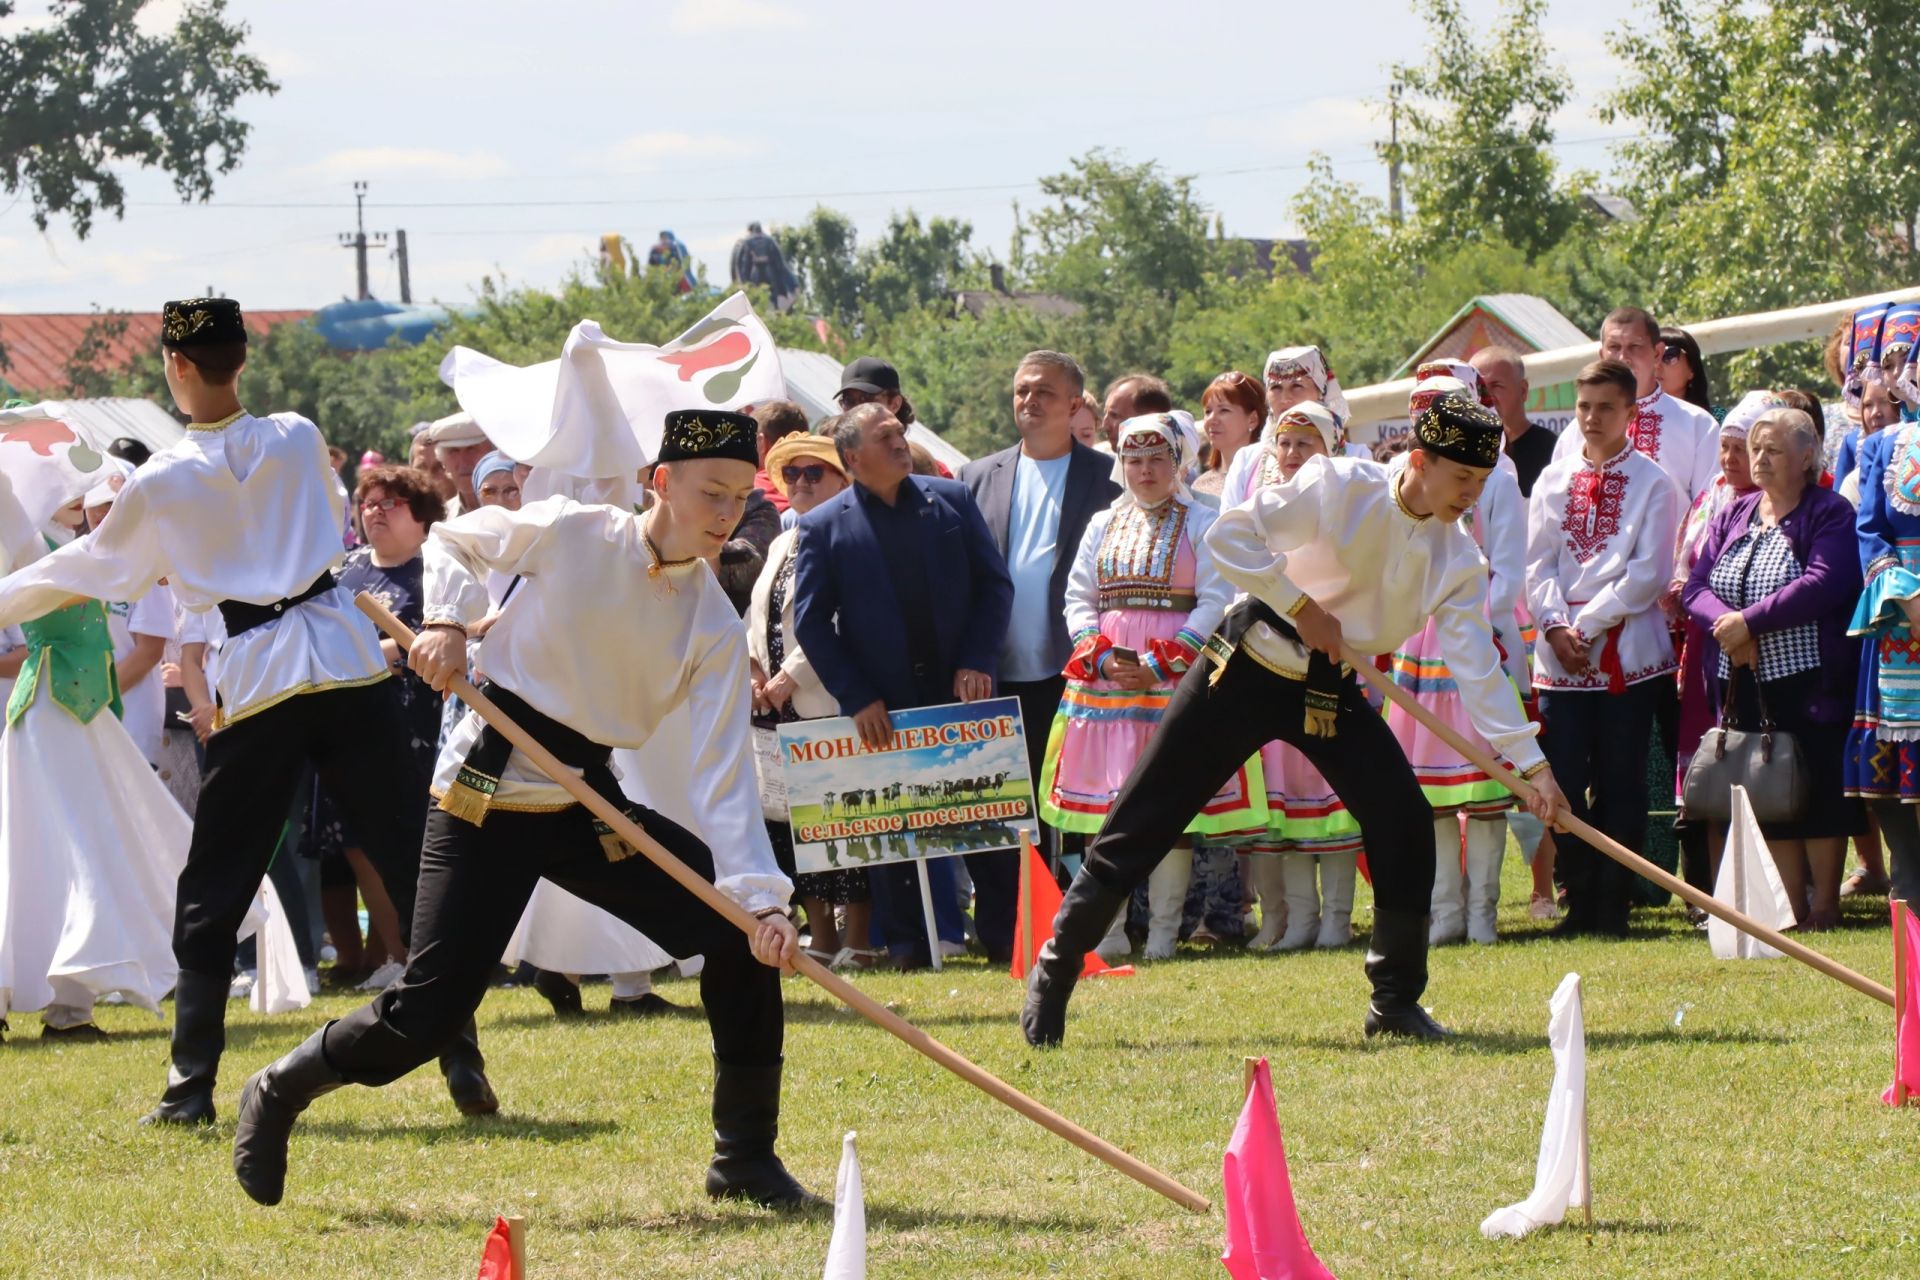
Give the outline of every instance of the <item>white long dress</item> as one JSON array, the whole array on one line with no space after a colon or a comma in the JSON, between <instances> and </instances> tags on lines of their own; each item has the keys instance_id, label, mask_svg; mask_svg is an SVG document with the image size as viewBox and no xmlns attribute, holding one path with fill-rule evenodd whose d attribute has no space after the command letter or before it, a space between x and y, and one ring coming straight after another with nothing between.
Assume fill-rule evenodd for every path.
<instances>
[{"instance_id":1,"label":"white long dress","mask_svg":"<svg viewBox=\"0 0 1920 1280\"><path fill-rule=\"evenodd\" d=\"M79 1022L97 999L116 993L128 1002L156 1013L178 974L171 943L177 878L186 860L192 827L112 710L103 709L85 723L51 700L44 675L32 703L0 737L0 1015L60 1006Z\"/></svg>"}]
</instances>

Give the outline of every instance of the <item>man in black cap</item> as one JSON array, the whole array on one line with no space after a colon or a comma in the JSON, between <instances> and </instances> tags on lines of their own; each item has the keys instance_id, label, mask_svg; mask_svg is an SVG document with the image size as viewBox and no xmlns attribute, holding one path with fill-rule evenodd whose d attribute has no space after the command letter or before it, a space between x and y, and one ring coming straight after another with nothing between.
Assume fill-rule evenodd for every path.
<instances>
[{"instance_id":1,"label":"man in black cap","mask_svg":"<svg viewBox=\"0 0 1920 1280\"><path fill-rule=\"evenodd\" d=\"M191 420L184 438L137 469L99 529L0 582L0 626L37 618L80 597L136 600L164 577L181 605L193 612L219 608L227 630L192 842L178 883L173 945L179 966L168 1086L146 1123L210 1123L238 930L267 869L302 771L311 764L355 832L394 900L404 936L410 923L425 807L409 729L377 632L332 577L342 555L343 509L324 442L314 424L297 414L249 415L236 392L249 341L239 305L227 298L167 302L161 328L165 378L177 405ZM498 1110L469 1020L435 1046L455 1104L470 1116Z\"/></svg>"},{"instance_id":2,"label":"man in black cap","mask_svg":"<svg viewBox=\"0 0 1920 1280\"><path fill-rule=\"evenodd\" d=\"M1344 644L1367 656L1387 653L1437 619L1442 649L1476 729L1532 781L1534 813L1548 821L1562 799L1502 665L1486 615L1487 569L1462 521L1500 457L1500 419L1462 395L1436 398L1414 421L1416 445L1402 471L1351 458L1315 457L1285 484L1264 489L1219 517L1205 538L1222 574L1247 593L1183 679L1067 893L1029 984L1021 1022L1030 1045L1057 1044L1063 1036L1067 1003L1084 961L1130 894L1174 844L1194 812L1270 737L1286 741L1318 768L1362 826L1377 901L1365 968L1373 988L1364 1031L1433 1040L1449 1034L1422 1009L1435 849L1431 810L1397 741L1342 662Z\"/></svg>"},{"instance_id":3,"label":"man in black cap","mask_svg":"<svg viewBox=\"0 0 1920 1280\"><path fill-rule=\"evenodd\" d=\"M749 673L745 632L705 561L726 543L754 486L756 423L746 415L705 411L668 414L654 487L659 500L644 514L556 497L513 510L491 506L436 525L426 545L424 625L408 661L437 690L466 669L466 629L486 610L485 574L519 576L521 586L486 634L487 693L499 706L678 857L760 919L752 940L615 837L472 711L450 735L438 762L424 848L414 944L404 976L360 1010L327 1026L248 1082L233 1145L236 1176L256 1202L275 1204L283 1192L289 1135L296 1117L314 1098L349 1083L382 1086L414 1069L471 1017L539 879L543 877L638 928L672 955L704 955L700 989L713 1040L715 1155L705 1178L708 1195L791 1209L814 1202L775 1155L784 1023L779 976L796 956L796 934L787 910L793 888L775 862L762 817L751 751ZM682 701L691 710L686 752L702 838L623 797L609 765L613 747L641 747Z\"/></svg>"},{"instance_id":4,"label":"man in black cap","mask_svg":"<svg viewBox=\"0 0 1920 1280\"><path fill-rule=\"evenodd\" d=\"M878 403L887 409L904 426L911 426L915 420L912 405L903 394L900 376L895 367L885 360L877 357L860 357L843 368L840 387L834 398L843 413L865 403Z\"/></svg>"}]
</instances>

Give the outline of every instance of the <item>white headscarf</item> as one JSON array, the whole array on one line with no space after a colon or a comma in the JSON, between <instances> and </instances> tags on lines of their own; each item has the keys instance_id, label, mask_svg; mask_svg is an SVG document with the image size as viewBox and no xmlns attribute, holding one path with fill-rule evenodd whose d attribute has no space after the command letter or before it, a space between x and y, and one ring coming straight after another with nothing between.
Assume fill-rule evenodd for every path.
<instances>
[{"instance_id":1,"label":"white headscarf","mask_svg":"<svg viewBox=\"0 0 1920 1280\"><path fill-rule=\"evenodd\" d=\"M1124 462L1129 453L1152 452L1163 447L1171 452L1174 471L1173 496L1183 504L1191 505L1194 499L1185 479L1198 457L1198 436L1191 415L1180 409L1166 412L1141 415L1124 420L1116 433L1114 462L1111 476L1122 492L1111 505L1116 509L1138 503L1127 484Z\"/></svg>"},{"instance_id":2,"label":"white headscarf","mask_svg":"<svg viewBox=\"0 0 1920 1280\"><path fill-rule=\"evenodd\" d=\"M1269 449L1281 431L1312 430L1319 434L1330 457L1345 456L1346 439L1344 430L1325 405L1309 401L1292 406L1280 414L1270 422L1265 444Z\"/></svg>"},{"instance_id":3,"label":"white headscarf","mask_svg":"<svg viewBox=\"0 0 1920 1280\"><path fill-rule=\"evenodd\" d=\"M1786 407L1786 402L1769 390L1760 389L1747 392L1742 398L1726 415L1719 432L1722 437L1747 438L1752 427L1763 414L1774 408Z\"/></svg>"},{"instance_id":4,"label":"white headscarf","mask_svg":"<svg viewBox=\"0 0 1920 1280\"><path fill-rule=\"evenodd\" d=\"M1449 380L1459 385L1445 388L1450 391L1464 391L1467 398L1489 408L1493 407L1476 369L1470 363L1447 359L1424 362L1416 370L1416 380L1422 387L1435 380Z\"/></svg>"},{"instance_id":5,"label":"white headscarf","mask_svg":"<svg viewBox=\"0 0 1920 1280\"><path fill-rule=\"evenodd\" d=\"M1278 374L1287 374L1297 371L1304 373L1320 392L1318 399L1342 425L1351 414L1338 380L1331 371L1317 346L1300 346L1275 350L1267 357L1264 378L1269 381Z\"/></svg>"}]
</instances>

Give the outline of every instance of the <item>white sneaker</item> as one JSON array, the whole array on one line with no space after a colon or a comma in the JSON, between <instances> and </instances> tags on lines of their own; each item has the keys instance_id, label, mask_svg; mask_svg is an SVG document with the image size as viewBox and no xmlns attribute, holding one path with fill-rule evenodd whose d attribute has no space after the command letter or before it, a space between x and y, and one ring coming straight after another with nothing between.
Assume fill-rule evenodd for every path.
<instances>
[{"instance_id":1,"label":"white sneaker","mask_svg":"<svg viewBox=\"0 0 1920 1280\"><path fill-rule=\"evenodd\" d=\"M383 965L358 986L357 990L371 992L384 991L400 978L405 971L404 965L397 961L389 961Z\"/></svg>"},{"instance_id":2,"label":"white sneaker","mask_svg":"<svg viewBox=\"0 0 1920 1280\"><path fill-rule=\"evenodd\" d=\"M304 970L307 985L310 996L318 996L320 992L320 981L318 967L310 966Z\"/></svg>"},{"instance_id":3,"label":"white sneaker","mask_svg":"<svg viewBox=\"0 0 1920 1280\"><path fill-rule=\"evenodd\" d=\"M943 960L965 957L968 953L968 949L965 943L948 941L943 939L940 943L940 949Z\"/></svg>"},{"instance_id":4,"label":"white sneaker","mask_svg":"<svg viewBox=\"0 0 1920 1280\"><path fill-rule=\"evenodd\" d=\"M257 975L255 971L249 970L242 972L234 978L229 990L229 999L240 1000L248 999L257 980Z\"/></svg>"}]
</instances>

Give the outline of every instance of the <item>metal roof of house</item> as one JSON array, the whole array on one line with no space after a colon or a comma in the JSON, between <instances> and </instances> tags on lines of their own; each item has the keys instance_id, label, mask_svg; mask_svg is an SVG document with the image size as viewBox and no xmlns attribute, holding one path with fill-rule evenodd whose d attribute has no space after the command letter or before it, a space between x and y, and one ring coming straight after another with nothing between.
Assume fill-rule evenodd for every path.
<instances>
[{"instance_id":1,"label":"metal roof of house","mask_svg":"<svg viewBox=\"0 0 1920 1280\"><path fill-rule=\"evenodd\" d=\"M1395 378L1405 376L1422 362L1451 334L1477 310L1486 312L1535 351L1550 350L1583 344L1592 340L1549 302L1535 295L1502 293L1474 296L1404 362L1391 376Z\"/></svg>"},{"instance_id":2,"label":"metal roof of house","mask_svg":"<svg viewBox=\"0 0 1920 1280\"><path fill-rule=\"evenodd\" d=\"M0 367L0 381L29 396L54 395L69 388L66 366L96 321L115 318L113 313L49 313L41 314L0 314L0 348L5 351L6 364ZM107 342L103 366L114 371L124 368L139 354L156 350L160 340L160 313L125 313L126 329L122 335ZM258 336L281 324L301 320L313 313L305 310L246 311L247 327Z\"/></svg>"}]
</instances>

